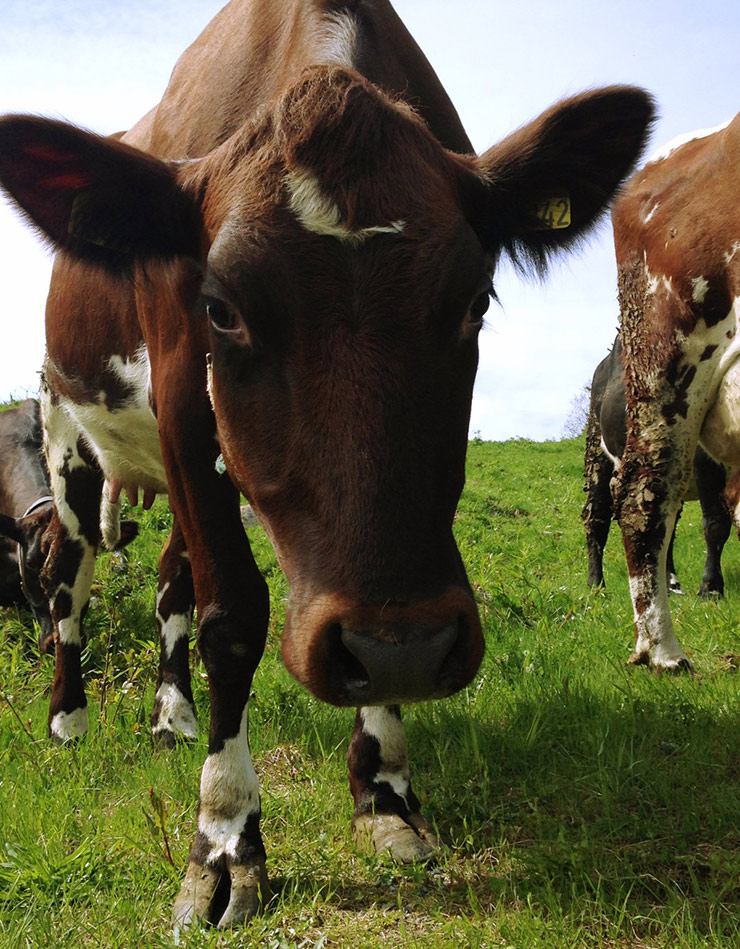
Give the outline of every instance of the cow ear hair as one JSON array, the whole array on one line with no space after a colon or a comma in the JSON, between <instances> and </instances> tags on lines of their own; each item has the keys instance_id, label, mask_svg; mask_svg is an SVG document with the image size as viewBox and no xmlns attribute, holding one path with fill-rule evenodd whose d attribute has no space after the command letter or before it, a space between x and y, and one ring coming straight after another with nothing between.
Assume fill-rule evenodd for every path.
<instances>
[{"instance_id":1,"label":"cow ear hair","mask_svg":"<svg viewBox=\"0 0 740 949\"><path fill-rule=\"evenodd\" d=\"M8 537L17 543L22 544L26 541L23 532L15 518L4 514L0 514L0 536Z\"/></svg>"},{"instance_id":2,"label":"cow ear hair","mask_svg":"<svg viewBox=\"0 0 740 949\"><path fill-rule=\"evenodd\" d=\"M194 200L177 182L176 167L112 138L105 138L62 122L33 116L6 116L0 120L0 183L32 224L57 248L79 259L102 264L113 270L127 270L133 262L200 255L200 215Z\"/></svg>"},{"instance_id":3,"label":"cow ear hair","mask_svg":"<svg viewBox=\"0 0 740 949\"><path fill-rule=\"evenodd\" d=\"M644 90L629 86L616 86L587 92L558 103L477 158L473 168L477 182L468 205L469 217L485 248L495 254L504 249L518 267L544 273L550 253L578 244L601 218L612 198L632 171L646 144L655 114L653 99Z\"/></svg>"}]
</instances>

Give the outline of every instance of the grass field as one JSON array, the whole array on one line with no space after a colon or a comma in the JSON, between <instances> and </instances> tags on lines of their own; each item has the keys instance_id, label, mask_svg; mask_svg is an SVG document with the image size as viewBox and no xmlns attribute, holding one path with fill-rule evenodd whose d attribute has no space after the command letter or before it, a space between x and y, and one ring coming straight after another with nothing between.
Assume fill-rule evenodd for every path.
<instances>
[{"instance_id":1,"label":"grass field","mask_svg":"<svg viewBox=\"0 0 740 949\"><path fill-rule=\"evenodd\" d=\"M321 705L297 685L281 666L278 643L287 588L261 530L252 530L256 555L270 582L274 602L267 651L255 681L251 713L252 749L262 786L263 830L276 897L266 913L232 934L199 928L178 936L181 947L342 947L656 947L737 947L740 943L740 547L732 537L724 557L727 597L716 603L696 599L704 559L698 505L688 504L679 529L675 560L688 595L671 600L679 637L697 667L695 677L659 678L625 664L632 642L632 619L620 538L615 528L606 553L606 592L588 591L581 521L583 443L578 440L470 444L468 482L456 523L457 538L478 596L488 645L481 673L471 687L451 700L407 708L404 714L416 792L449 846L436 866L403 868L355 849L348 829L351 809L344 758L354 713ZM169 517L160 501L142 520L142 536L128 549L125 567L106 555L100 558L84 657L91 713L91 734L79 748L56 748L45 736L52 665L37 657L29 616L4 610L0 623L0 947L154 947L174 945L169 916L194 831L199 772L206 753L205 738L167 754L153 751L148 732L157 654L152 616L158 552ZM200 722L207 724L207 689L196 658L193 667Z\"/></svg>"}]
</instances>

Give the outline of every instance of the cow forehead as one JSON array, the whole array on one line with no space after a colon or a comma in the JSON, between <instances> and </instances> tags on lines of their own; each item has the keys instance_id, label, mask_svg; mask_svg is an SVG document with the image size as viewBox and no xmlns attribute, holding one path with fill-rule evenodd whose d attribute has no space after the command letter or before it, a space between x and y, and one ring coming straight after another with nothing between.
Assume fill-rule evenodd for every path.
<instances>
[{"instance_id":1,"label":"cow forehead","mask_svg":"<svg viewBox=\"0 0 740 949\"><path fill-rule=\"evenodd\" d=\"M211 235L240 213L242 230L289 226L278 210L287 210L300 227L313 234L333 237L342 242L357 244L381 234L398 234L413 226L429 231L456 228L463 213L460 184L461 166L436 140L423 121L406 103L390 99L356 75L340 68L317 67L285 93L272 112L241 128L224 147L217 149L205 163L206 229Z\"/></svg>"},{"instance_id":2,"label":"cow forehead","mask_svg":"<svg viewBox=\"0 0 740 949\"><path fill-rule=\"evenodd\" d=\"M268 222L264 228L255 225L248 211L235 210L223 224L209 250L203 296L223 297L237 308L246 305L245 317L261 321L270 314L281 323L292 313L307 320L307 329L317 323L346 318L350 309L356 318L426 321L430 311L451 307L462 314L475 296L489 288L494 260L485 253L475 233L462 214L447 216L440 226L413 218L353 229L314 180L304 194L288 196L280 223Z\"/></svg>"}]
</instances>

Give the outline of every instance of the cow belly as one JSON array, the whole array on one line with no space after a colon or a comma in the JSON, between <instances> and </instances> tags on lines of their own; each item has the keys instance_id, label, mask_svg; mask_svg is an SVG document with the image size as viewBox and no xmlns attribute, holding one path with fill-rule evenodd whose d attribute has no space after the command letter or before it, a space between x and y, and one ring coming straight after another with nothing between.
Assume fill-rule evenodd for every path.
<instances>
[{"instance_id":1,"label":"cow belly","mask_svg":"<svg viewBox=\"0 0 740 949\"><path fill-rule=\"evenodd\" d=\"M702 445L713 458L729 467L740 467L740 358L737 358L724 375L719 385L715 401L706 415L701 432L700 439Z\"/></svg>"}]
</instances>

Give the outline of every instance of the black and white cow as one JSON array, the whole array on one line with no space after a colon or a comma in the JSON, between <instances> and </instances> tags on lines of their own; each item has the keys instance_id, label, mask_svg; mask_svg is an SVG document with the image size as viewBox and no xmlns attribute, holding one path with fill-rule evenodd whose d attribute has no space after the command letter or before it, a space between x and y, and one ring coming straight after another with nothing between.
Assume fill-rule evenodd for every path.
<instances>
[{"instance_id":1,"label":"black and white cow","mask_svg":"<svg viewBox=\"0 0 740 949\"><path fill-rule=\"evenodd\" d=\"M53 504L47 468L42 449L42 431L39 402L34 399L27 399L17 406L0 413L0 512L0 572L0 606L29 605L40 628L39 648L42 653L54 651L54 628L50 611L48 595L44 587L43 568L50 538ZM108 523L106 527L106 542L110 549L120 549L128 544L138 533L137 522L129 520L119 521L109 506L104 506L103 511Z\"/></svg>"}]
</instances>

